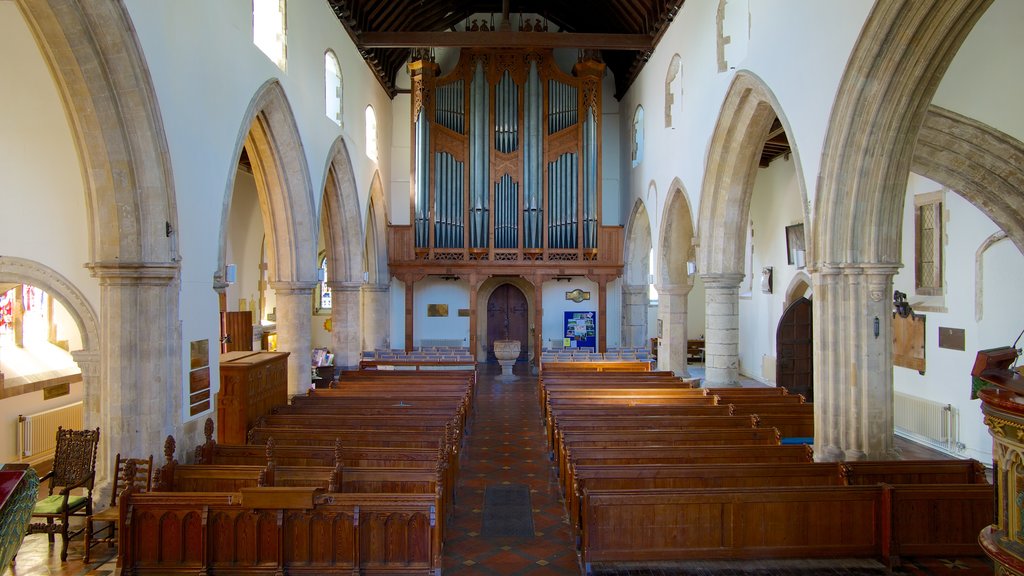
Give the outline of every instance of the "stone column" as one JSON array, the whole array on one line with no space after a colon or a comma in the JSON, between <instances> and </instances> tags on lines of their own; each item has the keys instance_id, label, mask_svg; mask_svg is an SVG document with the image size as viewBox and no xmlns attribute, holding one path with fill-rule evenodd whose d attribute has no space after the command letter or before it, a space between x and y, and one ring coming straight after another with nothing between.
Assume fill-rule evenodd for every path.
<instances>
[{"instance_id":1,"label":"stone column","mask_svg":"<svg viewBox=\"0 0 1024 576\"><path fill-rule=\"evenodd\" d=\"M164 439L181 428L183 407L182 349L179 313L180 280L178 264L119 263L95 263L88 265L93 276L99 279L100 293L99 320L100 338L98 355L78 353L75 360L81 362L86 385L86 426L101 428L97 465L106 474L115 453L136 456L161 453Z\"/></svg>"},{"instance_id":2,"label":"stone column","mask_svg":"<svg viewBox=\"0 0 1024 576\"><path fill-rule=\"evenodd\" d=\"M362 318L363 336L362 349L367 350L372 350L384 347L390 333L390 284L366 284L362 286L362 298L363 314Z\"/></svg>"},{"instance_id":3,"label":"stone column","mask_svg":"<svg viewBox=\"0 0 1024 576\"><path fill-rule=\"evenodd\" d=\"M361 300L362 284L358 282L329 281L327 285L331 288L332 302L331 316L332 320L331 339L332 343L331 350L335 354L334 365L343 369L352 369L358 367L362 344L361 307Z\"/></svg>"},{"instance_id":4,"label":"stone column","mask_svg":"<svg viewBox=\"0 0 1024 576\"><path fill-rule=\"evenodd\" d=\"M687 348L688 344L687 325L688 295L693 286L689 284L659 285L658 290L659 301L658 308L658 317L661 322L662 330L659 341L658 356L658 370L670 370L679 377L689 377L687 365Z\"/></svg>"},{"instance_id":5,"label":"stone column","mask_svg":"<svg viewBox=\"0 0 1024 576\"><path fill-rule=\"evenodd\" d=\"M274 281L269 284L276 294L278 350L291 353L288 360L288 395L303 394L311 388L311 359L312 343L311 338L312 294L317 282L285 281Z\"/></svg>"},{"instance_id":6,"label":"stone column","mask_svg":"<svg viewBox=\"0 0 1024 576\"><path fill-rule=\"evenodd\" d=\"M645 285L628 285L624 284L622 288L622 307L623 311L622 328L622 347L648 347L647 334L647 316L650 303L649 296L649 287Z\"/></svg>"},{"instance_id":7,"label":"stone column","mask_svg":"<svg viewBox=\"0 0 1024 576\"><path fill-rule=\"evenodd\" d=\"M84 395L83 408L83 428L88 429L94 429L99 427L101 431L100 438L101 442L97 455L96 477L93 494L94 504L109 503L113 486L111 474L113 466L107 465L100 466L100 463L113 462L113 456L105 446L104 440L106 425L101 396L101 357L99 352L95 350L77 350L70 353L81 371L82 375Z\"/></svg>"},{"instance_id":8,"label":"stone column","mask_svg":"<svg viewBox=\"0 0 1024 576\"><path fill-rule=\"evenodd\" d=\"M815 447L815 459L821 461L895 458L893 432L892 323L892 279L897 270L895 265L860 264L824 266L813 272L814 294Z\"/></svg>"},{"instance_id":9,"label":"stone column","mask_svg":"<svg viewBox=\"0 0 1024 576\"><path fill-rule=\"evenodd\" d=\"M701 275L705 285L706 304L705 353L705 386L730 386L738 383L739 367L738 343L739 339L739 307L738 303L739 285L743 278L743 274L729 273L711 273Z\"/></svg>"}]
</instances>

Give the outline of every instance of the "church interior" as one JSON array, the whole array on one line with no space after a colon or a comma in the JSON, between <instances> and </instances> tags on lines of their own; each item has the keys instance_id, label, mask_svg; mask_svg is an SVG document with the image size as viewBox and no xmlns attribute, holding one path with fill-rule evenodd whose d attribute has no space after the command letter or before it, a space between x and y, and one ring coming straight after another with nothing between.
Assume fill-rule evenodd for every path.
<instances>
[{"instance_id":1,"label":"church interior","mask_svg":"<svg viewBox=\"0 0 1024 576\"><path fill-rule=\"evenodd\" d=\"M0 485L27 491L28 466L47 478L63 475L61 427L91 473L87 495L71 503L37 488L58 506L34 535L0 522L0 575L22 544L9 574L207 573L724 574L1024 574L1024 385L1016 368L1024 321L1018 288L1024 284L1024 76L1018 73L1024 5L1016 0L434 0L0 0L0 196L8 216L0 233ZM115 537L96 549L93 517Z\"/></svg>"}]
</instances>

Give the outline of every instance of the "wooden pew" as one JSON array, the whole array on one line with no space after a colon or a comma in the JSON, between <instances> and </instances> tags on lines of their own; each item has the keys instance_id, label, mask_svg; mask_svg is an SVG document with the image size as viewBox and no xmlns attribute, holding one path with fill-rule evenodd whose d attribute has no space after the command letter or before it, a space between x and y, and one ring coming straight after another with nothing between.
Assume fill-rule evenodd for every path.
<instances>
[{"instance_id":1,"label":"wooden pew","mask_svg":"<svg viewBox=\"0 0 1024 576\"><path fill-rule=\"evenodd\" d=\"M770 396L782 396L790 394L785 387L747 387L733 386L731 387L711 387L703 388L711 395L716 395L720 394L725 395Z\"/></svg>"},{"instance_id":2,"label":"wooden pew","mask_svg":"<svg viewBox=\"0 0 1024 576\"><path fill-rule=\"evenodd\" d=\"M641 372L650 370L651 362L647 360L611 360L589 361L562 361L542 360L540 369L542 374L549 371L570 372Z\"/></svg>"},{"instance_id":3,"label":"wooden pew","mask_svg":"<svg viewBox=\"0 0 1024 576\"><path fill-rule=\"evenodd\" d=\"M891 566L898 563L899 554L925 556L982 555L976 537L982 528L991 523L992 486L977 484L910 485L877 484L872 486L819 486L700 489L582 490L581 553L586 572L591 574L594 563L698 559L856 557L879 558ZM656 523L657 529L636 529Z\"/></svg>"},{"instance_id":4,"label":"wooden pew","mask_svg":"<svg viewBox=\"0 0 1024 576\"><path fill-rule=\"evenodd\" d=\"M583 490L661 489L666 488L679 489L744 488L771 486L838 486L847 485L845 470L838 462L802 462L798 463L743 463L708 465L701 464L665 465L604 465L576 466L573 470L574 485L565 495L566 504L574 531L579 535L581 514L580 503Z\"/></svg>"},{"instance_id":5,"label":"wooden pew","mask_svg":"<svg viewBox=\"0 0 1024 576\"><path fill-rule=\"evenodd\" d=\"M253 488L234 493L175 493L163 492L129 493L120 498L121 529L119 558L126 573L145 575L230 573L263 574L379 575L441 573L442 537L435 494L401 494L321 493L311 488Z\"/></svg>"},{"instance_id":6,"label":"wooden pew","mask_svg":"<svg viewBox=\"0 0 1024 576\"><path fill-rule=\"evenodd\" d=\"M984 466L976 460L910 460L888 461L850 461L843 464L851 485L868 485L880 483L891 484L912 484L916 485L935 484L988 484Z\"/></svg>"}]
</instances>

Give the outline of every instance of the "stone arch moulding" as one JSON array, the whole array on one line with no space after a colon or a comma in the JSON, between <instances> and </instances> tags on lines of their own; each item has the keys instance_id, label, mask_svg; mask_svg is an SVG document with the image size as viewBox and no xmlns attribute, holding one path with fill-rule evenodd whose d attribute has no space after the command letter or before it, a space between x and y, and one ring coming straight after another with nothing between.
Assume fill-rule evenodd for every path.
<instances>
[{"instance_id":1,"label":"stone arch moulding","mask_svg":"<svg viewBox=\"0 0 1024 576\"><path fill-rule=\"evenodd\" d=\"M321 209L325 217L319 220L327 226L324 234L327 246L328 267L332 275L332 281L347 282L361 282L364 266L363 257L364 233L358 192L351 158L343 138L339 137L335 141L330 151L323 194L324 199Z\"/></svg>"},{"instance_id":2,"label":"stone arch moulding","mask_svg":"<svg viewBox=\"0 0 1024 576\"><path fill-rule=\"evenodd\" d=\"M167 141L149 71L126 9L120 0L75 3L65 0L17 0L17 5L27 21L56 80L80 156L87 197L91 261L100 266L104 263L165 263L178 261L176 204ZM102 34L91 33L101 28Z\"/></svg>"},{"instance_id":3,"label":"stone arch moulding","mask_svg":"<svg viewBox=\"0 0 1024 576\"><path fill-rule=\"evenodd\" d=\"M741 274L750 200L764 139L774 119L778 118L790 140L806 229L813 227L808 210L808 195L801 166L798 142L788 120L775 96L758 76L743 69L737 73L723 103L706 159L706 170L702 185L699 219L697 223L700 249L698 253L701 274ZM807 257L809 262L814 257L809 246Z\"/></svg>"},{"instance_id":4,"label":"stone arch moulding","mask_svg":"<svg viewBox=\"0 0 1024 576\"><path fill-rule=\"evenodd\" d=\"M979 209L1002 229L1022 253L1024 253L1024 205L1017 200L1024 189L1024 170L1019 159L1024 158L1024 143L1011 136L982 123L932 104L928 109L915 146L911 171L931 179L953 190Z\"/></svg>"},{"instance_id":5,"label":"stone arch moulding","mask_svg":"<svg viewBox=\"0 0 1024 576\"><path fill-rule=\"evenodd\" d=\"M36 261L10 256L0 256L0 281L31 285L42 289L62 304L74 320L82 339L82 352L92 353L97 350L100 337L98 318L92 306L82 292L65 277L53 269Z\"/></svg>"},{"instance_id":6,"label":"stone arch moulding","mask_svg":"<svg viewBox=\"0 0 1024 576\"><path fill-rule=\"evenodd\" d=\"M984 255L987 250L995 244L1008 238L1008 234L1001 230L994 233L984 240L977 250L975 258L975 318L976 322L981 322L983 318L983 306L984 286L983 282L984 274Z\"/></svg>"},{"instance_id":7,"label":"stone arch moulding","mask_svg":"<svg viewBox=\"0 0 1024 576\"><path fill-rule=\"evenodd\" d=\"M218 267L214 275L215 280L222 279L226 258L229 213L235 182L238 158L245 147L252 164L265 229L270 240L269 275L271 281L313 283L316 278L316 218L309 172L300 135L289 102L278 80L268 80L256 93L245 114L228 169L227 185L222 208Z\"/></svg>"},{"instance_id":8,"label":"stone arch moulding","mask_svg":"<svg viewBox=\"0 0 1024 576\"><path fill-rule=\"evenodd\" d=\"M370 188L370 194L365 225L367 250L364 256L368 273L367 281L372 284L387 283L389 279L387 243L387 225L388 221L387 208L384 197L384 190L379 171L375 171Z\"/></svg>"},{"instance_id":9,"label":"stone arch moulding","mask_svg":"<svg viewBox=\"0 0 1024 576\"><path fill-rule=\"evenodd\" d=\"M541 332L541 327L535 326L535 316L534 312L539 304L535 297L536 293L535 286L530 280L520 276L500 276L489 278L483 281L477 291L477 309L479 316L476 331L477 350L471 351L478 361L486 361L487 323L487 304L493 292L502 285L511 284L523 292L527 300L528 312L527 311L529 341L527 348L529 361L539 361L539 358L532 358L535 354L535 340Z\"/></svg>"},{"instance_id":10,"label":"stone arch moulding","mask_svg":"<svg viewBox=\"0 0 1024 576\"><path fill-rule=\"evenodd\" d=\"M812 296L807 294L808 290L813 291L813 284L810 275L805 271L802 270L797 272L791 280L785 294L784 309L802 297L806 297L812 301Z\"/></svg>"},{"instance_id":11,"label":"stone arch moulding","mask_svg":"<svg viewBox=\"0 0 1024 576\"><path fill-rule=\"evenodd\" d=\"M656 279L659 286L677 285L685 283L692 283L692 277L688 276L687 262L694 261L696 248L693 221L693 213L688 196L681 181L676 177L671 184L667 193L659 229L660 239L658 243L658 270Z\"/></svg>"},{"instance_id":12,"label":"stone arch moulding","mask_svg":"<svg viewBox=\"0 0 1024 576\"><path fill-rule=\"evenodd\" d=\"M627 226L624 254L625 262L624 282L633 285L648 284L650 253L652 246L652 229L648 212L643 199L636 199Z\"/></svg>"},{"instance_id":13,"label":"stone arch moulding","mask_svg":"<svg viewBox=\"0 0 1024 576\"><path fill-rule=\"evenodd\" d=\"M884 459L894 457L893 421L891 293L902 250L901 235L907 180L913 162L915 145L927 116L931 100L950 62L992 0L923 0L912 2L876 2L868 15L839 84L824 143L815 204L815 225L811 231L808 260L814 279L815 460ZM863 367L853 372L850 364Z\"/></svg>"}]
</instances>

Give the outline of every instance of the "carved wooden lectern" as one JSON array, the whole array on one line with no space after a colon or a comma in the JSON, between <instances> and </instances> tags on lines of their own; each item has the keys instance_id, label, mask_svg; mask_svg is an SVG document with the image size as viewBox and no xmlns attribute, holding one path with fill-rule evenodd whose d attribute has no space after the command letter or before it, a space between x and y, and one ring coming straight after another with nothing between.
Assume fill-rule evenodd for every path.
<instances>
[{"instance_id":1,"label":"carved wooden lectern","mask_svg":"<svg viewBox=\"0 0 1024 576\"><path fill-rule=\"evenodd\" d=\"M1024 576L1024 512L1024 376L1011 369L1019 353L1013 346L979 351L972 372L974 393L981 398L985 422L993 439L994 480L996 485L995 522L983 530L978 538L984 551L994 562L997 574L1003 575Z\"/></svg>"}]
</instances>

